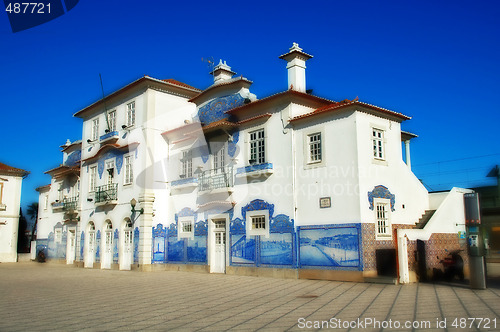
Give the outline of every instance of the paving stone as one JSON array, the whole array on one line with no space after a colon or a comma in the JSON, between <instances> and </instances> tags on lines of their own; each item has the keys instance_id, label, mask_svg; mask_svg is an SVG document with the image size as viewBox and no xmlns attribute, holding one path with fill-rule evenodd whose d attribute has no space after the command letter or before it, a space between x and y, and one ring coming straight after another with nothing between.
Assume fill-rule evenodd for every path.
<instances>
[{"instance_id":1,"label":"paving stone","mask_svg":"<svg viewBox=\"0 0 500 332\"><path fill-rule=\"evenodd\" d=\"M267 331L304 330L299 327L299 318L309 321L328 321L332 318L350 320L370 318L382 321L391 319L401 321L430 321L434 329L436 319L448 318L448 330L454 318L481 317L500 320L500 290L494 288L483 291L472 290L462 287L429 284L409 285L405 286L351 283L315 280L291 280L167 271L147 273L82 269L55 264L19 263L17 264L0 264L0 331L166 331ZM367 332L373 328L367 328L359 331ZM340 328L335 331L349 330Z\"/></svg>"}]
</instances>

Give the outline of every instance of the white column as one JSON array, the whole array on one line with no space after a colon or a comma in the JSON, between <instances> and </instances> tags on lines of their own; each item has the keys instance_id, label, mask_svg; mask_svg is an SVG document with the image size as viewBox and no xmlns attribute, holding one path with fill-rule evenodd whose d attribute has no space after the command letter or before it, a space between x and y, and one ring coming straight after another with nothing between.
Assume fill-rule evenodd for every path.
<instances>
[{"instance_id":1,"label":"white column","mask_svg":"<svg viewBox=\"0 0 500 332\"><path fill-rule=\"evenodd\" d=\"M408 258L407 239L405 233L403 229L397 229L398 252L399 276L399 283L404 284L409 283L409 275Z\"/></svg>"},{"instance_id":2,"label":"white column","mask_svg":"<svg viewBox=\"0 0 500 332\"><path fill-rule=\"evenodd\" d=\"M136 209L144 208L144 213L140 215L139 232L139 243L138 247L139 263L142 266L151 264L152 250L152 228L153 212L154 194L150 192L145 192L139 196L139 205Z\"/></svg>"},{"instance_id":3,"label":"white column","mask_svg":"<svg viewBox=\"0 0 500 332\"><path fill-rule=\"evenodd\" d=\"M409 169L411 170L411 166L410 149L410 140L405 140L405 151L406 163Z\"/></svg>"}]
</instances>

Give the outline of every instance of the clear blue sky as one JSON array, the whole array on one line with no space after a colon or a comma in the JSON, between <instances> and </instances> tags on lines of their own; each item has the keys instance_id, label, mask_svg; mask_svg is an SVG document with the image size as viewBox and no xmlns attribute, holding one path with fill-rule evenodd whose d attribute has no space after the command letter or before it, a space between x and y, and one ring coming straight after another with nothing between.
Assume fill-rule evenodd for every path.
<instances>
[{"instance_id":1,"label":"clear blue sky","mask_svg":"<svg viewBox=\"0 0 500 332\"><path fill-rule=\"evenodd\" d=\"M50 177L42 172L60 165L62 156L59 148L68 138L75 140L81 138L81 119L73 118L72 114L100 98L99 72L102 74L105 93L109 93L146 74L160 79L174 78L202 89L210 85L212 79L201 57L223 58L239 74L255 81L252 90L260 98L287 88L285 62L277 58L296 42L315 58L308 61L307 84L316 95L336 100L355 98L412 116L412 120L405 122L402 128L420 135L412 144L412 161L416 175L434 190L493 183L484 177L492 166L500 163L499 107L500 77L500 1L494 1L235 1L122 1L112 0L100 1L82 0L73 10L50 22L28 30L12 34L5 11L0 16L0 38L2 147L0 161L32 172L23 184L22 206L37 200L36 187L50 182Z\"/></svg>"}]
</instances>

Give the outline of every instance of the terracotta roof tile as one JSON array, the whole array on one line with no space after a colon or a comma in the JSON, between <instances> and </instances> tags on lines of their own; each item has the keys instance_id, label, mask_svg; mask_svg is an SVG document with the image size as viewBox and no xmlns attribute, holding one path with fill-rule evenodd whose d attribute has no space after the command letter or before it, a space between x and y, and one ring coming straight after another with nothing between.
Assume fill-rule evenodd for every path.
<instances>
[{"instance_id":1,"label":"terracotta roof tile","mask_svg":"<svg viewBox=\"0 0 500 332\"><path fill-rule=\"evenodd\" d=\"M297 116L291 119L292 122L298 120L303 119L320 114L337 110L341 109L348 106L355 105L365 106L366 107L374 110L380 112L397 117L401 118L403 120L407 120L412 118L400 113L396 112L380 107L370 104L362 102L355 99L351 101L349 100L344 100L339 102L335 102L318 108L312 112Z\"/></svg>"},{"instance_id":2,"label":"terracotta roof tile","mask_svg":"<svg viewBox=\"0 0 500 332\"><path fill-rule=\"evenodd\" d=\"M161 81L163 81L169 83L174 84L179 86L188 88L201 91L200 89L194 87L182 82L178 81L174 79L165 79Z\"/></svg>"},{"instance_id":3,"label":"terracotta roof tile","mask_svg":"<svg viewBox=\"0 0 500 332\"><path fill-rule=\"evenodd\" d=\"M0 173L5 174L9 174L23 176L29 174L29 172L22 169L17 168L9 166L0 162Z\"/></svg>"}]
</instances>

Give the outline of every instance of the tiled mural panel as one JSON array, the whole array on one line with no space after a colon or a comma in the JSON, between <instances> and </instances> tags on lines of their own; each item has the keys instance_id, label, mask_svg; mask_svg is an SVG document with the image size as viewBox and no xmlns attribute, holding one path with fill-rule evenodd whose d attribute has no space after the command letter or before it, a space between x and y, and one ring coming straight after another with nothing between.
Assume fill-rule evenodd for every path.
<instances>
[{"instance_id":1,"label":"tiled mural panel","mask_svg":"<svg viewBox=\"0 0 500 332\"><path fill-rule=\"evenodd\" d=\"M360 254L361 232L360 224L339 224L337 225L328 225L308 226L298 227L299 247L299 267L318 268L328 268L339 269L346 268L354 268L360 270L363 268L362 256Z\"/></svg>"},{"instance_id":2,"label":"tiled mural panel","mask_svg":"<svg viewBox=\"0 0 500 332\"><path fill-rule=\"evenodd\" d=\"M434 233L429 239L428 241L425 241L426 257L426 261L427 269L439 268L443 268L441 262L446 256L454 251L460 250L459 254L464 261L464 266L468 266L469 262L467 251L467 246L465 242L462 244L459 243L458 235L454 234Z\"/></svg>"},{"instance_id":3,"label":"tiled mural panel","mask_svg":"<svg viewBox=\"0 0 500 332\"><path fill-rule=\"evenodd\" d=\"M207 236L194 236L194 239L187 239L187 261L192 262L201 263L206 262L207 258Z\"/></svg>"},{"instance_id":4,"label":"tiled mural panel","mask_svg":"<svg viewBox=\"0 0 500 332\"><path fill-rule=\"evenodd\" d=\"M261 237L260 245L261 259L261 264L276 265L293 265L293 233L271 233L269 238Z\"/></svg>"},{"instance_id":5,"label":"tiled mural panel","mask_svg":"<svg viewBox=\"0 0 500 332\"><path fill-rule=\"evenodd\" d=\"M252 265L256 263L256 236L248 236L248 237L244 234L237 234L235 235L231 235L231 263L234 264L252 264Z\"/></svg>"}]
</instances>

